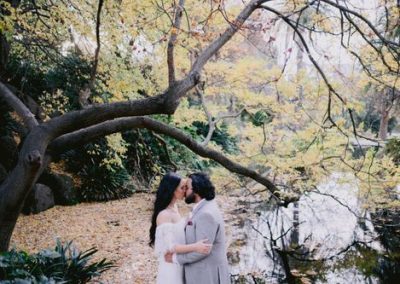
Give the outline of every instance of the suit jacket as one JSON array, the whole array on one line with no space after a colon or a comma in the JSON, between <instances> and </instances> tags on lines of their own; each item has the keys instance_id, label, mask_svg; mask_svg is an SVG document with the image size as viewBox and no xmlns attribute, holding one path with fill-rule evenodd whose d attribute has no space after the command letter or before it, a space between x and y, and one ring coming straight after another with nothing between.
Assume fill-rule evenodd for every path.
<instances>
[{"instance_id":1,"label":"suit jacket","mask_svg":"<svg viewBox=\"0 0 400 284\"><path fill-rule=\"evenodd\" d=\"M186 243L191 244L203 239L208 239L213 246L209 256L195 252L177 255L177 261L184 266L184 278L186 284L231 284L229 276L226 249L224 221L218 206L214 200L209 201L204 200L193 212L191 217L186 225L185 230Z\"/></svg>"}]
</instances>

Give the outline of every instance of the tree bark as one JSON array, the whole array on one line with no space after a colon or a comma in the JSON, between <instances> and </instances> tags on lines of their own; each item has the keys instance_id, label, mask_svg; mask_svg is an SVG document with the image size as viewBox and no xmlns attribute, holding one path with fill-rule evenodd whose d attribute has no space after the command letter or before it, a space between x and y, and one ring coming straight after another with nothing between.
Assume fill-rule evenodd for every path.
<instances>
[{"instance_id":1,"label":"tree bark","mask_svg":"<svg viewBox=\"0 0 400 284\"><path fill-rule=\"evenodd\" d=\"M379 138L386 141L388 133L389 116L389 111L385 110L382 110L381 114L379 132Z\"/></svg>"},{"instance_id":2,"label":"tree bark","mask_svg":"<svg viewBox=\"0 0 400 284\"><path fill-rule=\"evenodd\" d=\"M38 125L38 123L33 114L18 98L6 85L0 82L0 95L18 114L23 120L25 125L28 129L32 129L34 127Z\"/></svg>"},{"instance_id":3,"label":"tree bark","mask_svg":"<svg viewBox=\"0 0 400 284\"><path fill-rule=\"evenodd\" d=\"M9 49L9 45L5 37L1 32L0 34L0 77L3 77L5 74L6 66L8 61Z\"/></svg>"},{"instance_id":4,"label":"tree bark","mask_svg":"<svg viewBox=\"0 0 400 284\"><path fill-rule=\"evenodd\" d=\"M178 32L180 28L183 11L184 0L180 0L176 7L175 8L175 17L174 21L170 38L168 44L167 52L167 56L168 76L169 86L171 86L175 83L176 79L175 72L174 51L174 47L178 36Z\"/></svg>"},{"instance_id":5,"label":"tree bark","mask_svg":"<svg viewBox=\"0 0 400 284\"><path fill-rule=\"evenodd\" d=\"M17 165L6 178L0 186L0 252L8 250L10 239L25 199L41 174L46 167L49 160L47 157L45 160L45 150L49 142L46 134L40 127L36 127L27 137L23 144Z\"/></svg>"}]
</instances>

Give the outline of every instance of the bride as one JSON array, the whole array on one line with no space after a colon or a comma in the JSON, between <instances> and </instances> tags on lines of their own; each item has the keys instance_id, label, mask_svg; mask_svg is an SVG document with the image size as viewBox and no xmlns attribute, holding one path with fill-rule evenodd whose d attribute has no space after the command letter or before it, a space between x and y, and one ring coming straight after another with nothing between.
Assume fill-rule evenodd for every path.
<instances>
[{"instance_id":1,"label":"bride","mask_svg":"<svg viewBox=\"0 0 400 284\"><path fill-rule=\"evenodd\" d=\"M176 174L172 173L167 173L162 179L158 188L154 205L154 209L152 217L152 222L150 230L150 240L149 245L154 247L158 260L157 284L183 284L183 267L178 264L165 262L164 256L167 252L171 252L179 254L182 253L196 252L204 254L209 254L212 244L206 244L207 240L202 240L193 244L185 245L185 235L184 231L186 219L181 217L176 202L185 198L186 185L186 181Z\"/></svg>"}]
</instances>

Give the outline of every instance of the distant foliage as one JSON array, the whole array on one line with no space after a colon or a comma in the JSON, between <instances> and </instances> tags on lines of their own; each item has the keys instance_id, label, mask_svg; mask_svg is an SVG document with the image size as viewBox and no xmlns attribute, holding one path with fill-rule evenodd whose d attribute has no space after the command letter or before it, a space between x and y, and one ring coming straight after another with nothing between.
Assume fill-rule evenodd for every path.
<instances>
[{"instance_id":1,"label":"distant foliage","mask_svg":"<svg viewBox=\"0 0 400 284\"><path fill-rule=\"evenodd\" d=\"M12 10L11 4L5 1L1 1L0 6L0 33L4 34L8 39L12 36L13 28L13 23L11 17L9 17L12 13L13 8Z\"/></svg>"},{"instance_id":2,"label":"distant foliage","mask_svg":"<svg viewBox=\"0 0 400 284\"><path fill-rule=\"evenodd\" d=\"M63 114L67 111L69 103L68 97L64 96L62 91L58 89L53 93L45 93L39 97L38 101L39 101L40 105L42 108L47 117L52 117Z\"/></svg>"},{"instance_id":3,"label":"distant foliage","mask_svg":"<svg viewBox=\"0 0 400 284\"><path fill-rule=\"evenodd\" d=\"M373 133L378 134L379 130L380 122L380 115L374 112L366 112L365 114L359 117L358 118L359 123L363 123L363 128L361 128L365 131L370 131ZM394 117L393 117L389 119L388 124L388 131L391 132L396 126L398 122L397 121Z\"/></svg>"},{"instance_id":4,"label":"distant foliage","mask_svg":"<svg viewBox=\"0 0 400 284\"><path fill-rule=\"evenodd\" d=\"M392 138L394 139L389 139L385 147L385 150L386 154L390 156L393 160L396 165L400 165L400 139Z\"/></svg>"},{"instance_id":5,"label":"distant foliage","mask_svg":"<svg viewBox=\"0 0 400 284\"><path fill-rule=\"evenodd\" d=\"M134 176L139 181L143 184L149 185L154 178L158 175L163 174L174 169L173 165L169 159L168 152L164 145L161 137L157 138L151 131L145 130L131 130L123 133L123 138L127 143L127 150L124 161L125 168L126 168L130 175Z\"/></svg>"},{"instance_id":6,"label":"distant foliage","mask_svg":"<svg viewBox=\"0 0 400 284\"><path fill-rule=\"evenodd\" d=\"M162 175L169 171L178 170L204 170L210 167L210 162L201 158L179 142L168 137L157 135L150 131L141 129L139 130L134 130L123 133L123 137L127 144L127 153L124 162L125 167L131 175L138 179L143 183L151 183L157 176ZM186 129L184 130L197 137L201 137L196 134L196 128Z\"/></svg>"},{"instance_id":7,"label":"distant foliage","mask_svg":"<svg viewBox=\"0 0 400 284\"><path fill-rule=\"evenodd\" d=\"M97 262L91 262L92 257L98 250L93 248L80 252L74 249L71 242L63 244L58 240L55 249L45 249L36 254L29 254L23 251L17 251L13 249L11 251L0 254L0 275L1 283L77 283L75 284L85 283L98 276L103 272L113 267L113 263L104 259Z\"/></svg>"},{"instance_id":8,"label":"distant foliage","mask_svg":"<svg viewBox=\"0 0 400 284\"><path fill-rule=\"evenodd\" d=\"M215 162L209 161L211 160L201 158L179 142L169 137L165 137L165 141L167 141L169 150L170 148L169 154L172 160L177 164L179 169L182 169L188 172L193 171L204 171L211 167L211 165L215 165Z\"/></svg>"},{"instance_id":9,"label":"distant foliage","mask_svg":"<svg viewBox=\"0 0 400 284\"><path fill-rule=\"evenodd\" d=\"M219 127L215 129L212 136L211 141L215 142L217 145L221 146L224 151L228 153L238 153L239 149L237 145L237 139L229 134L227 130L227 124L222 123ZM209 131L209 125L204 122L200 121L194 121L192 124L192 128L195 130L196 136L202 136L202 140L206 137Z\"/></svg>"},{"instance_id":10,"label":"distant foliage","mask_svg":"<svg viewBox=\"0 0 400 284\"><path fill-rule=\"evenodd\" d=\"M78 175L84 180L79 192L80 199L83 201L105 201L119 199L127 197L134 193L134 187L129 183L130 177L126 169L122 167L118 168L108 169L103 166L97 166L94 164L87 164Z\"/></svg>"}]
</instances>

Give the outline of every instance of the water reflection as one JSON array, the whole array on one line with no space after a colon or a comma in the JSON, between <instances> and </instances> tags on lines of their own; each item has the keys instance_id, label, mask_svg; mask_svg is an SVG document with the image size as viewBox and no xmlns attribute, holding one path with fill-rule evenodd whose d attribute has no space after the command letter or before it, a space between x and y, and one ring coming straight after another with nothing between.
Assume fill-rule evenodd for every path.
<instances>
[{"instance_id":1,"label":"water reflection","mask_svg":"<svg viewBox=\"0 0 400 284\"><path fill-rule=\"evenodd\" d=\"M349 179L345 180L342 174L334 174L326 183L322 184L314 191L302 197L298 202L291 204L286 208L270 204L256 207L259 216L254 220L247 219L239 231L242 235L237 237L241 248L235 257L231 258L233 275L236 283L383 283L391 280L386 280L381 276L388 274L381 271L386 264L390 270L394 268L390 266L392 260L384 256L385 248L381 245L378 234L375 230L369 213L362 209L361 199L357 192L357 184Z\"/></svg>"}]
</instances>

